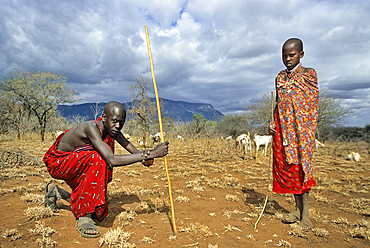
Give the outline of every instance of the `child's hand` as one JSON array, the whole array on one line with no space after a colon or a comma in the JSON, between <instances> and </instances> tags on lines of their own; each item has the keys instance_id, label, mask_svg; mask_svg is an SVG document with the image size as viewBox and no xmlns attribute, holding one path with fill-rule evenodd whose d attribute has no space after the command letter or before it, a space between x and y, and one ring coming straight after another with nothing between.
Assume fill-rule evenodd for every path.
<instances>
[{"instance_id":1,"label":"child's hand","mask_svg":"<svg viewBox=\"0 0 370 248\"><path fill-rule=\"evenodd\" d=\"M270 122L268 133L268 134L272 135L276 134L276 125L274 121Z\"/></svg>"}]
</instances>

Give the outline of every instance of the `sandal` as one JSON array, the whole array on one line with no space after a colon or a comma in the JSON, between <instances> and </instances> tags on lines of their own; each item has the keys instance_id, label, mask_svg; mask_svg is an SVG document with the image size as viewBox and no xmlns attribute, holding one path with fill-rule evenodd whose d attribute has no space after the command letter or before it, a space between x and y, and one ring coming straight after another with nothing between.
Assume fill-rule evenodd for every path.
<instances>
[{"instance_id":1,"label":"sandal","mask_svg":"<svg viewBox=\"0 0 370 248\"><path fill-rule=\"evenodd\" d=\"M59 209L56 204L57 198L56 193L55 195L56 185L53 185L49 191L48 188L51 183L50 181L46 186L45 190L44 205L45 207L49 207L53 212L58 212L59 210Z\"/></svg>"},{"instance_id":2,"label":"sandal","mask_svg":"<svg viewBox=\"0 0 370 248\"><path fill-rule=\"evenodd\" d=\"M312 223L311 223L306 220L301 220L299 224L299 225L303 230L307 231L313 229L313 227L314 227Z\"/></svg>"},{"instance_id":3,"label":"sandal","mask_svg":"<svg viewBox=\"0 0 370 248\"><path fill-rule=\"evenodd\" d=\"M100 230L99 229L95 224L95 223L91 218L85 217L81 217L77 219L76 224L76 229L80 234L82 237L89 238L95 238L100 236L101 234ZM86 230L92 230L98 233L95 234L85 233Z\"/></svg>"},{"instance_id":4,"label":"sandal","mask_svg":"<svg viewBox=\"0 0 370 248\"><path fill-rule=\"evenodd\" d=\"M295 223L298 221L299 221L299 217L297 213L298 212L294 212L287 214L283 216L282 221L285 223L290 223L288 224Z\"/></svg>"}]
</instances>

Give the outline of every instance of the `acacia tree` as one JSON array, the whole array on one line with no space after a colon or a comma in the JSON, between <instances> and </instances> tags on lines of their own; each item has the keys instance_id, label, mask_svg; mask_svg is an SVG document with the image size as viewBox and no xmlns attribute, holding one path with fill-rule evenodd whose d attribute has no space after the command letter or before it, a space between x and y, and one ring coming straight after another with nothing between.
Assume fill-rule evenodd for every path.
<instances>
[{"instance_id":1,"label":"acacia tree","mask_svg":"<svg viewBox=\"0 0 370 248\"><path fill-rule=\"evenodd\" d=\"M99 102L96 102L95 105L90 105L90 108L94 116L94 120L96 120L98 116L102 114L104 109L104 106L100 105Z\"/></svg>"},{"instance_id":2,"label":"acacia tree","mask_svg":"<svg viewBox=\"0 0 370 248\"><path fill-rule=\"evenodd\" d=\"M251 131L250 128L250 124L248 119L247 119L245 114L241 114L237 115L227 115L223 117L221 121L217 124L217 128L218 132L225 136L233 136L234 138L241 134L243 134Z\"/></svg>"},{"instance_id":3,"label":"acacia tree","mask_svg":"<svg viewBox=\"0 0 370 248\"><path fill-rule=\"evenodd\" d=\"M143 145L145 149L146 143L146 132L148 123L153 123L153 120L156 113L156 108L150 97L153 93L149 85L150 81L142 75L135 75L135 81L131 84L129 88L131 93L132 99L132 103L127 113L133 114L133 116L136 120L137 117L140 118L142 125L143 137L142 135L143 141Z\"/></svg>"},{"instance_id":4,"label":"acacia tree","mask_svg":"<svg viewBox=\"0 0 370 248\"><path fill-rule=\"evenodd\" d=\"M45 137L45 132L46 126L49 120L53 115L58 105L63 104L76 102L80 99L75 96L75 91L71 88L67 88L67 79L63 74L41 71L34 72L19 68L15 68L13 72L11 72L8 78L3 78L0 82L2 93L3 94L15 99L17 103L22 104L28 112L29 114L33 114L37 117L40 130L41 141L44 141Z\"/></svg>"},{"instance_id":5,"label":"acacia tree","mask_svg":"<svg viewBox=\"0 0 370 248\"><path fill-rule=\"evenodd\" d=\"M347 116L353 112L350 109L350 108L340 105L340 99L332 93L327 90L320 90L319 101L318 121L317 132L318 139L321 139L324 135L326 130L328 130L332 127L338 127L344 123L345 119Z\"/></svg>"},{"instance_id":6,"label":"acacia tree","mask_svg":"<svg viewBox=\"0 0 370 248\"><path fill-rule=\"evenodd\" d=\"M266 92L261 99L249 105L248 106L246 112L246 118L249 122L251 126L255 128L257 133L262 132L266 132L270 121L271 121L272 115L271 95L267 93Z\"/></svg>"},{"instance_id":7,"label":"acacia tree","mask_svg":"<svg viewBox=\"0 0 370 248\"><path fill-rule=\"evenodd\" d=\"M24 116L26 112L24 106L16 101L15 99L8 96L1 95L0 98L0 106L2 106L0 110L1 119L1 131L8 132L9 130L9 126L15 125L17 134L17 138L20 139L20 133L21 133L20 129L22 117Z\"/></svg>"}]
</instances>

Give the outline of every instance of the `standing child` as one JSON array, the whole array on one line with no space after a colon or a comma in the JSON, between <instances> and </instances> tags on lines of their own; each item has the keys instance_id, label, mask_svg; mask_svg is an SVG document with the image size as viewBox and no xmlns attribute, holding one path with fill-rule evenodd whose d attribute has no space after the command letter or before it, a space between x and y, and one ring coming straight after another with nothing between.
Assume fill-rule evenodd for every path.
<instances>
[{"instance_id":1,"label":"standing child","mask_svg":"<svg viewBox=\"0 0 370 248\"><path fill-rule=\"evenodd\" d=\"M312 172L311 160L314 149L316 131L318 115L318 92L317 75L315 69L302 67L299 60L304 56L303 45L302 40L295 38L291 38L284 43L282 49L282 60L287 69L280 72L276 79L276 105L274 121L270 125L270 133L274 135L273 142L273 149L274 153L273 160L273 191L280 194L293 193L297 209L293 212L284 216L283 221L287 223L293 223L299 221L299 225L303 228L308 230L313 228L309 214L309 194L311 187L316 185Z\"/></svg>"}]
</instances>

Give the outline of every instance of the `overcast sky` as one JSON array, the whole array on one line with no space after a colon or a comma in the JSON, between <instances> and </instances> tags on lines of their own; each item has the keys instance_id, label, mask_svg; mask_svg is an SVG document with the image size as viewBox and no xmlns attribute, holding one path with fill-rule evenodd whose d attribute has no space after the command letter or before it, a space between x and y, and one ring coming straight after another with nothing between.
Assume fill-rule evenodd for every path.
<instances>
[{"instance_id":1,"label":"overcast sky","mask_svg":"<svg viewBox=\"0 0 370 248\"><path fill-rule=\"evenodd\" d=\"M61 73L68 77L68 81L83 99L83 102L132 101L128 88L137 74L151 78L150 67L144 25L148 26L156 80L160 96L167 99L194 102L209 103L224 114L236 113L245 110L249 104L274 90L274 80L278 72L284 68L281 58L281 46L290 36L303 39L305 55L301 61L303 66L315 68L318 74L320 90L326 89L340 97L343 105L352 108L354 112L345 124L363 126L370 123L370 1L336 0L311 1L307 0L260 0L256 1L238 0L214 0L184 1L180 0L116 1L63 1L0 0L0 73L6 76L17 64L25 69L36 71L40 70Z\"/></svg>"}]
</instances>

